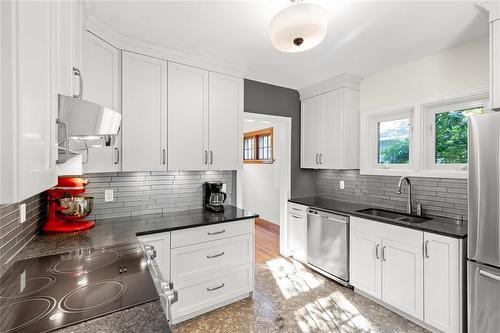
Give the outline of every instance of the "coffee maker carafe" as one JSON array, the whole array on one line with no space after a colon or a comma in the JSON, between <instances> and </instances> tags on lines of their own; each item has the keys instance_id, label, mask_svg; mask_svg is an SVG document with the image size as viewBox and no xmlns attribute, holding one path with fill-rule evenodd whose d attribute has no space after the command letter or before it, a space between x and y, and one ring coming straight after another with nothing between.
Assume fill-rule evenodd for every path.
<instances>
[{"instance_id":1,"label":"coffee maker carafe","mask_svg":"<svg viewBox=\"0 0 500 333\"><path fill-rule=\"evenodd\" d=\"M223 204L227 198L227 194L225 192L226 188L226 184L219 182L205 182L205 205L206 209L215 212L223 212L224 208Z\"/></svg>"}]
</instances>

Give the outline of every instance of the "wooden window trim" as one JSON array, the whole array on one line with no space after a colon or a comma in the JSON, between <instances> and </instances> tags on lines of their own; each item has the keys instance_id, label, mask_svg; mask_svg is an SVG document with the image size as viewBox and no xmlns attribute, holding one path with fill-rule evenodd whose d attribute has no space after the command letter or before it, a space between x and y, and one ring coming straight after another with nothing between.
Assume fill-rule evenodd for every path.
<instances>
[{"instance_id":1,"label":"wooden window trim","mask_svg":"<svg viewBox=\"0 0 500 333\"><path fill-rule=\"evenodd\" d=\"M258 130L244 133L244 138L243 143L247 139L253 139L254 145L254 151L256 159L247 160L243 159L244 164L272 164L274 161L274 144L273 127ZM258 159L258 155L259 147L258 137L263 135L269 135L271 140L271 159Z\"/></svg>"}]
</instances>

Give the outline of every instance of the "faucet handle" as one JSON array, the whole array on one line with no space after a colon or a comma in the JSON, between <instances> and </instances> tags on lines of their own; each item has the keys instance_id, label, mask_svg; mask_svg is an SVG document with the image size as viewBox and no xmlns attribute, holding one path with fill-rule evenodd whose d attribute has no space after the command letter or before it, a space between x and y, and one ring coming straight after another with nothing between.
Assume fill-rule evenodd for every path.
<instances>
[{"instance_id":1,"label":"faucet handle","mask_svg":"<svg viewBox=\"0 0 500 333\"><path fill-rule=\"evenodd\" d=\"M411 200L413 201L411 202L416 204L416 215L420 216L422 215L422 211L423 207L422 204L415 200Z\"/></svg>"}]
</instances>

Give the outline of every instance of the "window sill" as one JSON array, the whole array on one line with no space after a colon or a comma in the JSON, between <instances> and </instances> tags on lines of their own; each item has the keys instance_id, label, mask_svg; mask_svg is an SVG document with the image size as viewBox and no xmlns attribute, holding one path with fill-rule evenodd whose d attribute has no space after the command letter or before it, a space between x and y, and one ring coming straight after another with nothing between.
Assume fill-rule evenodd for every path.
<instances>
[{"instance_id":1,"label":"window sill","mask_svg":"<svg viewBox=\"0 0 500 333\"><path fill-rule=\"evenodd\" d=\"M269 159L271 160L244 160L243 163L246 164L272 164L274 161L274 159Z\"/></svg>"},{"instance_id":2,"label":"window sill","mask_svg":"<svg viewBox=\"0 0 500 333\"><path fill-rule=\"evenodd\" d=\"M463 171L453 170L420 170L422 171L407 169L360 169L360 175L372 175L395 176L406 176L417 177L440 178L468 179L468 171L464 170Z\"/></svg>"}]
</instances>

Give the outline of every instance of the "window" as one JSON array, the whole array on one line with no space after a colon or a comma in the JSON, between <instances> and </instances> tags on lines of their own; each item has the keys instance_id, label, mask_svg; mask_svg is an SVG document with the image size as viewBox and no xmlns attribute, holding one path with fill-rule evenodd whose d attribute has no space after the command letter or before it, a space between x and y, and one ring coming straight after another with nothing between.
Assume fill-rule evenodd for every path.
<instances>
[{"instance_id":1,"label":"window","mask_svg":"<svg viewBox=\"0 0 500 333\"><path fill-rule=\"evenodd\" d=\"M378 123L378 164L409 164L409 158L410 128L410 119L398 119L396 120L382 121Z\"/></svg>"},{"instance_id":2,"label":"window","mask_svg":"<svg viewBox=\"0 0 500 333\"><path fill-rule=\"evenodd\" d=\"M273 127L264 129L245 133L244 134L244 140L243 155L244 163L273 163Z\"/></svg>"},{"instance_id":3,"label":"window","mask_svg":"<svg viewBox=\"0 0 500 333\"><path fill-rule=\"evenodd\" d=\"M429 135L425 138L425 147L427 147L425 154L426 161L425 166L427 170L466 170L468 161L468 116L480 114L484 113L485 107L485 101L472 101L474 102L458 103L433 107L426 109L426 127L429 131Z\"/></svg>"}]
</instances>

